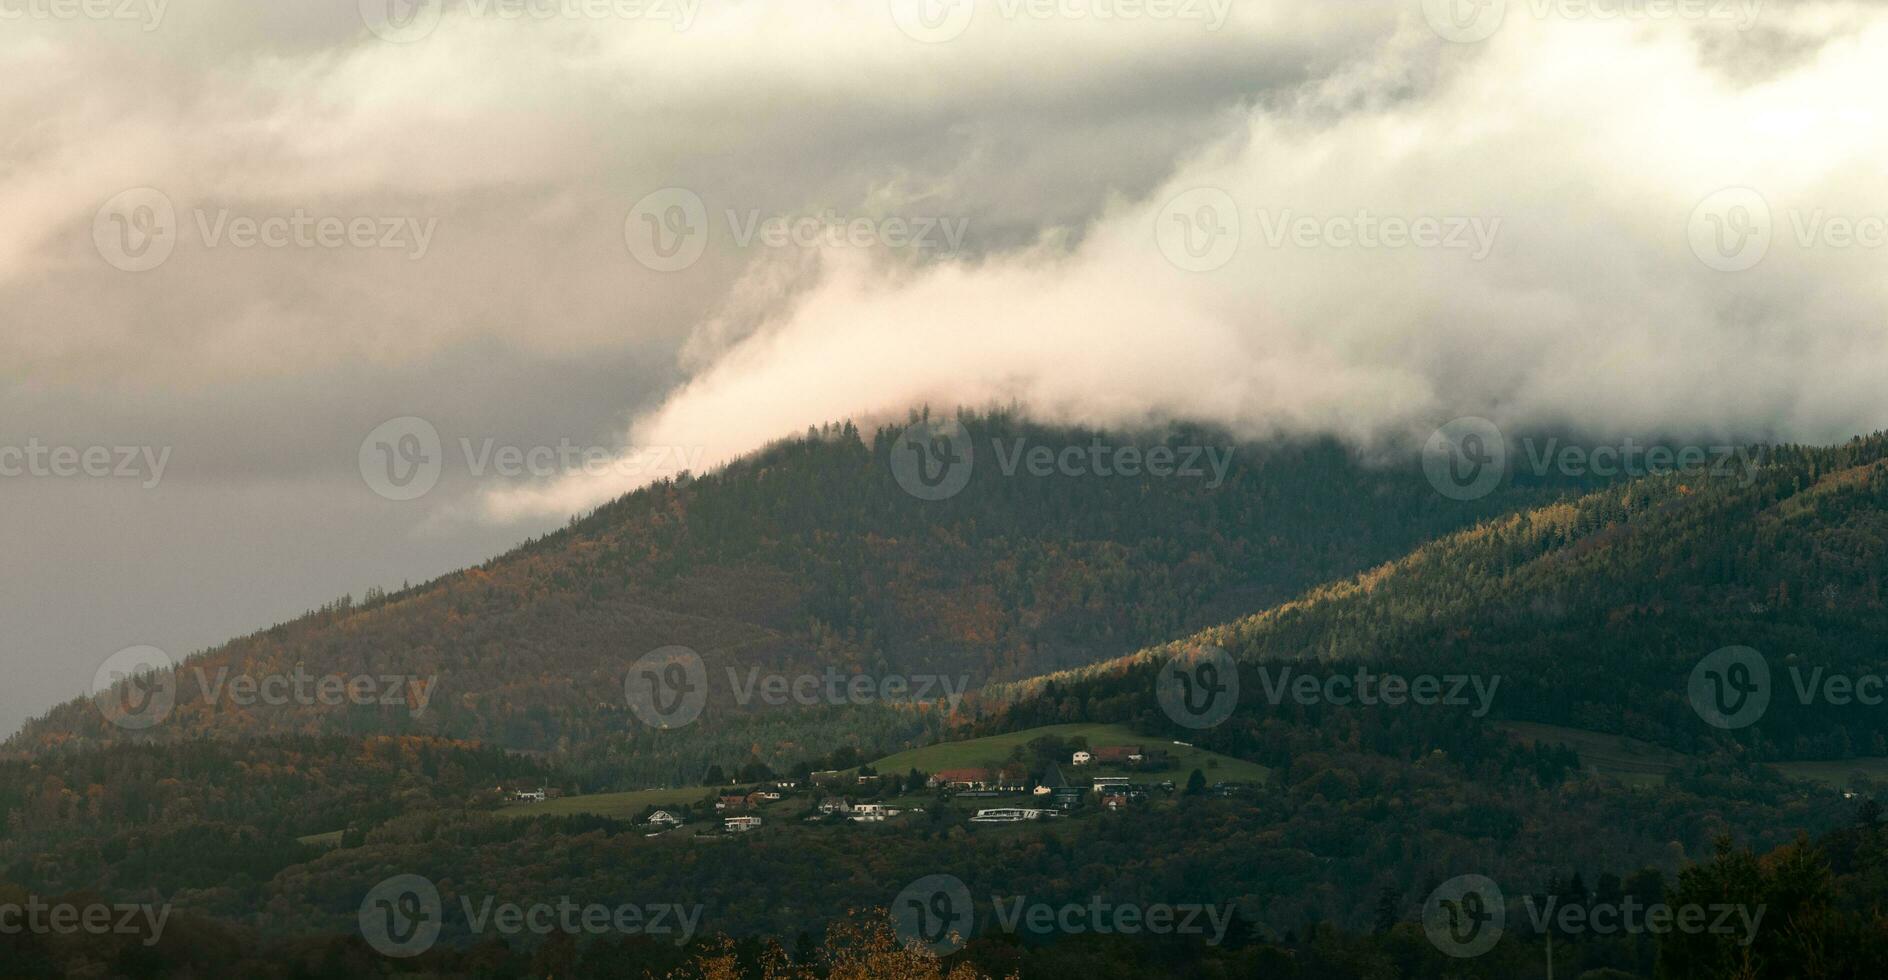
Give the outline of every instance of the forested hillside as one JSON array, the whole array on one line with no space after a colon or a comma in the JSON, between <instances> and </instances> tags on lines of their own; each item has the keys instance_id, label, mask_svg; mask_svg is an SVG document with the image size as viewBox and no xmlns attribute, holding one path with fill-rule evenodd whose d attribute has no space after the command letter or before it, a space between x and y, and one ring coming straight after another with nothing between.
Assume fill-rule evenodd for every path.
<instances>
[{"instance_id":1,"label":"forested hillside","mask_svg":"<svg viewBox=\"0 0 1888 980\"><path fill-rule=\"evenodd\" d=\"M964 417L980 460L964 490L947 500L919 500L898 486L888 459L901 426L863 435L849 423L811 432L722 470L638 490L562 530L478 567L403 591L343 602L200 655L179 672L176 711L139 740L311 733L428 735L549 753L603 777L642 783L696 778L700 762L748 745L773 762L830 750L836 739L872 749L895 747L957 720L929 711L793 712L804 720L757 719L734 703L726 670L790 672L833 666L849 674L936 673L971 686L1099 661L1279 602L1305 588L1391 558L1439 533L1565 492L1565 486L1510 487L1467 504L1439 498L1415 466L1368 465L1334 442L1236 444L1222 432L1187 428L1128 434L1042 427L996 412ZM398 675L436 682L423 711L412 696L392 705L232 705L205 692L225 668L232 674ZM644 727L625 706L624 675L640 655L674 643L699 651L708 668L710 709L681 741ZM1041 475L1002 468L1001 452L1017 445L1058 450L1096 445L1230 452L1224 475ZM7 745L14 750L107 743L127 737L81 700L29 725Z\"/></svg>"},{"instance_id":2,"label":"forested hillside","mask_svg":"<svg viewBox=\"0 0 1888 980\"><path fill-rule=\"evenodd\" d=\"M1693 753L1729 747L1758 759L1833 759L1888 754L1888 714L1855 698L1830 697L1818 678L1858 680L1888 671L1888 461L1888 438L1879 435L1834 448L1782 447L1767 452L1750 480L1686 473L1650 477L1575 499L1505 516L1427 544L1409 555L1250 617L1121 660L991 692L1015 700L1014 724L1042 724L1073 713L1092 721L1151 707L1154 671L1173 653L1217 644L1242 662L1239 718L1294 710L1291 700L1267 704L1265 684L1293 665L1322 677L1365 665L1380 672L1447 672L1500 681L1490 717L1545 722L1632 736ZM1702 721L1687 694L1691 674L1705 656L1731 645L1755 648L1769 664L1769 708L1749 725L1723 731Z\"/></svg>"}]
</instances>

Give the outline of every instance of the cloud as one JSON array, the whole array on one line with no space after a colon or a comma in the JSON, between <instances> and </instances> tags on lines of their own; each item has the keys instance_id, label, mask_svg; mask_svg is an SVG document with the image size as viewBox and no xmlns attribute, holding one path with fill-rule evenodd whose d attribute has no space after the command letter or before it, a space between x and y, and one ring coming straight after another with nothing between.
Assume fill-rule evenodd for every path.
<instances>
[{"instance_id":1,"label":"cloud","mask_svg":"<svg viewBox=\"0 0 1888 980\"><path fill-rule=\"evenodd\" d=\"M1590 434L1662 433L1833 441L1884 424L1888 395L1877 379L1888 358L1888 247L1843 243L1882 233L1888 21L1868 7L1815 5L1763 13L1764 33L1716 22L1530 17L1517 5L1499 32L1477 46L1443 45L1412 16L1366 58L1283 97L1253 105L1162 182L1031 248L914 267L835 247L776 289L772 314L627 429L626 444L705 446L707 462L725 461L812 423L931 405L1019 400L1044 417L1107 424L1177 416L1220 422L1247 434L1332 431L1369 446L1407 438L1457 414L1479 414L1508 426L1570 425ZM641 481L591 476L487 492L484 511L494 520L585 509ZM1759 262L1732 272L1754 253L1713 255L1742 241L1739 187L1757 190L1771 232ZM1201 243L1236 219L1240 233L1230 257L1192 256L1175 236L1190 228ZM1364 243L1433 233L1437 248Z\"/></svg>"}]
</instances>

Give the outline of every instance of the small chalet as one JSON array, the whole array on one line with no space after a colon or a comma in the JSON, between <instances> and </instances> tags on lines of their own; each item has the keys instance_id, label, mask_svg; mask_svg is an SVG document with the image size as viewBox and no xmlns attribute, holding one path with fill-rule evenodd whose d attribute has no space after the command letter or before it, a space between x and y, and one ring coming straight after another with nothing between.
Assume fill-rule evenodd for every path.
<instances>
[{"instance_id":1,"label":"small chalet","mask_svg":"<svg viewBox=\"0 0 1888 980\"><path fill-rule=\"evenodd\" d=\"M1071 763L1078 766L1090 764L1093 760L1093 755L1087 751L1076 751L1072 756Z\"/></svg>"},{"instance_id":2,"label":"small chalet","mask_svg":"<svg viewBox=\"0 0 1888 980\"><path fill-rule=\"evenodd\" d=\"M674 827L683 825L683 820L666 810L657 810L646 820L646 825L652 827Z\"/></svg>"},{"instance_id":3,"label":"small chalet","mask_svg":"<svg viewBox=\"0 0 1888 980\"><path fill-rule=\"evenodd\" d=\"M717 810L744 809L748 808L748 797L737 795L720 796L715 805Z\"/></svg>"},{"instance_id":4,"label":"small chalet","mask_svg":"<svg viewBox=\"0 0 1888 980\"><path fill-rule=\"evenodd\" d=\"M758 828L762 821L760 817L754 816L738 816L725 818L724 822L726 830L731 833L742 833L751 831Z\"/></svg>"}]
</instances>

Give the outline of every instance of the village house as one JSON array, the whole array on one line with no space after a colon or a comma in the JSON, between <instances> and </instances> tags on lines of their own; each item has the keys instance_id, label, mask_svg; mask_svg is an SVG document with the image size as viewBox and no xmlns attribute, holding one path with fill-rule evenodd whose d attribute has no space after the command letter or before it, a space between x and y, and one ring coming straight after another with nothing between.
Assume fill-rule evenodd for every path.
<instances>
[{"instance_id":1,"label":"village house","mask_svg":"<svg viewBox=\"0 0 1888 980\"><path fill-rule=\"evenodd\" d=\"M521 790L514 792L513 799L519 802L541 802L547 799L546 791L542 788L533 791Z\"/></svg>"},{"instance_id":2,"label":"village house","mask_svg":"<svg viewBox=\"0 0 1888 980\"><path fill-rule=\"evenodd\" d=\"M1078 766L1090 764L1093 760L1093 755L1087 751L1075 751L1072 756L1071 763Z\"/></svg>"},{"instance_id":3,"label":"village house","mask_svg":"<svg viewBox=\"0 0 1888 980\"><path fill-rule=\"evenodd\" d=\"M890 817L898 815L898 809L882 804L858 804L851 807L848 819L857 822L881 822Z\"/></svg>"},{"instance_id":4,"label":"village house","mask_svg":"<svg viewBox=\"0 0 1888 980\"><path fill-rule=\"evenodd\" d=\"M1127 776L1107 776L1105 777L1096 777L1093 782L1093 791L1099 795L1107 795L1124 791L1131 781Z\"/></svg>"},{"instance_id":5,"label":"village house","mask_svg":"<svg viewBox=\"0 0 1888 980\"><path fill-rule=\"evenodd\" d=\"M762 820L757 816L736 816L729 817L724 820L726 830L731 833L742 833L751 831L761 826Z\"/></svg>"},{"instance_id":6,"label":"village house","mask_svg":"<svg viewBox=\"0 0 1888 980\"><path fill-rule=\"evenodd\" d=\"M927 781L927 786L934 788L942 788L958 790L985 791L995 789L998 784L998 776L986 768L962 768L941 770L931 775Z\"/></svg>"},{"instance_id":7,"label":"village house","mask_svg":"<svg viewBox=\"0 0 1888 980\"><path fill-rule=\"evenodd\" d=\"M1102 799L1102 804L1104 808L1110 811L1118 811L1124 809L1128 804L1128 797L1117 794L1105 795Z\"/></svg>"},{"instance_id":8,"label":"village house","mask_svg":"<svg viewBox=\"0 0 1888 980\"><path fill-rule=\"evenodd\" d=\"M740 795L729 795L719 797L715 805L717 810L737 809L744 809L748 807L748 798Z\"/></svg>"},{"instance_id":9,"label":"village house","mask_svg":"<svg viewBox=\"0 0 1888 980\"><path fill-rule=\"evenodd\" d=\"M1103 764L1124 765L1141 763L1146 758L1143 748L1137 745L1128 746L1106 746L1094 750L1093 759L1096 763Z\"/></svg>"},{"instance_id":10,"label":"village house","mask_svg":"<svg viewBox=\"0 0 1888 980\"><path fill-rule=\"evenodd\" d=\"M645 822L648 827L674 827L683 825L683 820L666 810L656 810Z\"/></svg>"},{"instance_id":11,"label":"village house","mask_svg":"<svg viewBox=\"0 0 1888 980\"><path fill-rule=\"evenodd\" d=\"M828 798L820 801L817 808L821 814L846 813L852 809L851 804L843 798Z\"/></svg>"}]
</instances>

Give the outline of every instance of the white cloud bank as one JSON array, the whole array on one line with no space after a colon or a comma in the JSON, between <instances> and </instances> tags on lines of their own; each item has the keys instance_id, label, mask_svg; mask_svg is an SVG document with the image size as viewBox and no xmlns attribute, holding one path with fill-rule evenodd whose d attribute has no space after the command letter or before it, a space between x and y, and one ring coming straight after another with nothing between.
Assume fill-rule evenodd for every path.
<instances>
[{"instance_id":1,"label":"white cloud bank","mask_svg":"<svg viewBox=\"0 0 1888 980\"><path fill-rule=\"evenodd\" d=\"M1495 37L1475 46L1441 44L1415 16L1367 57L1304 88L1297 98L1254 108L1151 193L1115 203L1081 230L1080 242L913 268L834 248L809 271L776 286L761 324L627 430L627 444L705 446L708 462L725 461L814 422L935 405L1020 401L1045 418L1108 424L1178 416L1224 423L1243 433L1334 432L1368 444L1408 436L1458 414L1485 415L1504 425L1572 425L1594 434L1662 433L1832 440L1883 426L1888 412L1888 246L1881 237L1888 206L1888 19L1869 7L1826 5L1763 10L1759 29L1746 33L1720 22L1527 18L1516 5ZM553 484L488 492L484 511L494 519L583 510L631 487L633 480L574 477ZM1226 264L1206 272L1171 241L1178 221L1232 217L1199 206L1231 199L1241 232ZM1398 234L1386 221L1465 247L1365 247L1360 237ZM1769 213L1738 211L1732 187L1756 189ZM1212 225L1192 226L1202 247Z\"/></svg>"}]
</instances>

